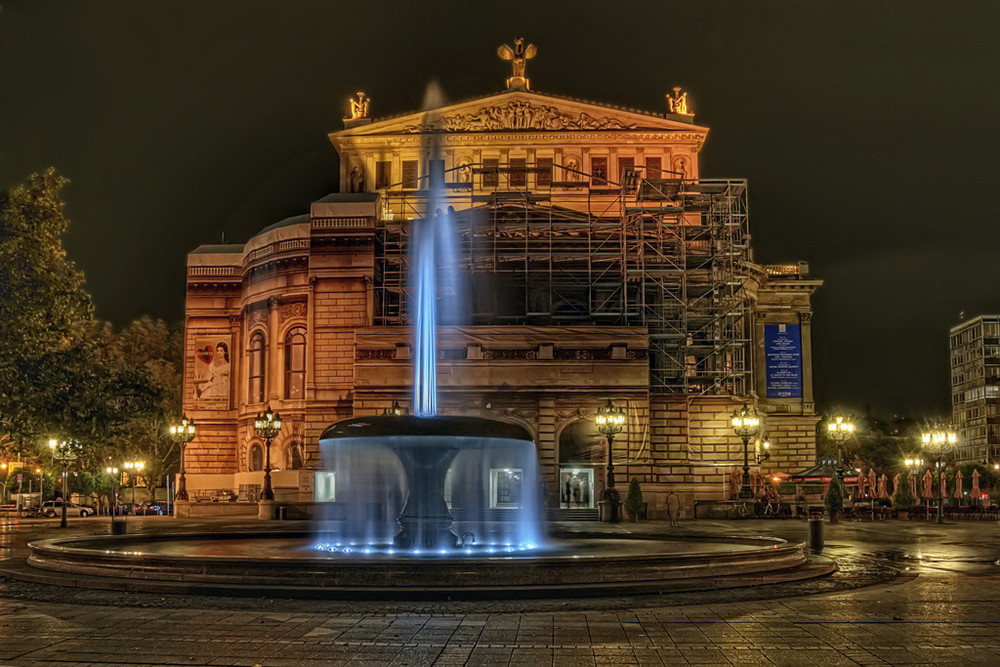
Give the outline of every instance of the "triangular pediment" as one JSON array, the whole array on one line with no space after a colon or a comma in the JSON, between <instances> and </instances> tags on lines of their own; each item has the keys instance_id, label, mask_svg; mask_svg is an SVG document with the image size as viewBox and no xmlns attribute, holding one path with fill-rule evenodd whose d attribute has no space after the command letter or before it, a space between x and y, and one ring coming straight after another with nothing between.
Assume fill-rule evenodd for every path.
<instances>
[{"instance_id":1,"label":"triangular pediment","mask_svg":"<svg viewBox=\"0 0 1000 667\"><path fill-rule=\"evenodd\" d=\"M330 138L406 134L417 134L426 132L469 133L522 131L538 132L617 131L675 131L691 133L707 133L709 128L655 114L527 91L508 91L427 111L416 112L374 121L332 133Z\"/></svg>"}]
</instances>

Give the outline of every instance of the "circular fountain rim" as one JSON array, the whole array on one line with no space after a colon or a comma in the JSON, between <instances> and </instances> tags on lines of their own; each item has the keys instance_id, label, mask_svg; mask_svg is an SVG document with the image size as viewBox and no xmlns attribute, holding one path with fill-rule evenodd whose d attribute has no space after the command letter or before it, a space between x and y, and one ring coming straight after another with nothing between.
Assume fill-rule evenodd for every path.
<instances>
[{"instance_id":1,"label":"circular fountain rim","mask_svg":"<svg viewBox=\"0 0 1000 667\"><path fill-rule=\"evenodd\" d=\"M794 581L827 574L835 568L819 569L807 563L803 544L765 537L725 537L690 534L663 536L662 541L742 542L761 546L756 548L706 553L702 551L599 555L585 558L538 556L517 559L506 554L489 557L394 558L286 558L216 557L108 552L97 546L102 542L202 539L286 538L312 536L308 531L244 531L227 533L187 533L65 537L29 543L31 551L24 579L69 586L209 595L357 599L498 599L660 593L724 588ZM572 533L570 540L656 541L657 537ZM85 549L65 544L87 540L97 548Z\"/></svg>"},{"instance_id":2,"label":"circular fountain rim","mask_svg":"<svg viewBox=\"0 0 1000 667\"><path fill-rule=\"evenodd\" d=\"M466 416L449 416L378 415L366 417L357 417L336 422L325 429L319 441L367 437L403 436L474 437L487 439L503 439L532 442L533 438L526 428L515 423L480 417Z\"/></svg>"}]
</instances>

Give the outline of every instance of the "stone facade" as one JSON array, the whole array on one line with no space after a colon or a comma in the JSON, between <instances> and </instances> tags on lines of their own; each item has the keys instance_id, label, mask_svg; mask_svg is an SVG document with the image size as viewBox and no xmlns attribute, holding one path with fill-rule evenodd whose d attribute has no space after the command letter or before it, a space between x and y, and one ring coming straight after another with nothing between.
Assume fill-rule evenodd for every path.
<instances>
[{"instance_id":1,"label":"stone facade","mask_svg":"<svg viewBox=\"0 0 1000 667\"><path fill-rule=\"evenodd\" d=\"M244 503L255 502L266 454L253 431L253 418L268 405L282 414L285 425L269 451L278 502L309 503L312 499L312 472L324 468L316 439L330 423L411 403L410 335L405 316L405 296L393 302L390 224L400 228L427 214L427 182L438 176L447 186L439 205L459 212L487 209L497 216L515 194L521 210L575 222L585 213L591 271L602 270L597 225L607 223L627 277L631 252L651 254L650 233L632 234L628 226L653 220L633 204L652 188L689 196L680 209L661 197L656 224L671 216L660 246L679 233L689 249L717 255L698 266L689 258L661 288L652 272L632 301L669 303L663 294L691 279L709 296L686 295L675 333L663 313L628 315L603 319L596 305L588 321L562 321L554 296L548 313L443 327L439 331L439 412L514 420L533 432L551 506L557 506L568 469L592 471L591 500L605 488L605 446L591 443L588 460L568 456L572 424L590 420L609 397L628 408L627 428L615 439L613 456L620 485L638 477L652 515L664 515L666 493L677 492L689 514L695 501L728 498L730 473L742 464L743 446L728 424L732 411L747 402L765 413L771 457L762 470L792 472L814 463L816 418L812 395L810 331L811 295L821 282L808 279L802 266L765 267L749 262L748 235L732 242L744 260L727 263L728 278L710 282L723 264L725 249L690 234L713 222L693 201L719 185L698 180L698 153L709 132L688 114L651 114L512 89L491 97L381 121L354 117L329 137L341 156L341 193L313 203L308 214L271 225L244 244L203 246L189 254L184 409L199 425L197 438L186 448L187 485L193 502L231 491ZM791 325L802 343L798 396L768 396L766 326ZM616 283L594 281L588 303L610 299ZM726 316L733 349L728 351L709 321ZM557 243L581 243L581 231L548 232ZM575 260L548 257L550 273ZM673 374L663 368L672 355L683 369ZM520 237L527 243L536 235L529 221Z\"/></svg>"}]
</instances>

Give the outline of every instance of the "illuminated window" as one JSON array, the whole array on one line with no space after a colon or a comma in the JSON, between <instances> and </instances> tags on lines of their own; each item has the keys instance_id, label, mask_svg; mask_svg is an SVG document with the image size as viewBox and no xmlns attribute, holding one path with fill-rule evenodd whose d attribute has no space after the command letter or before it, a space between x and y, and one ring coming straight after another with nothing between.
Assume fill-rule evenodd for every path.
<instances>
[{"instance_id":1,"label":"illuminated window","mask_svg":"<svg viewBox=\"0 0 1000 667\"><path fill-rule=\"evenodd\" d=\"M376 161L375 180L375 189L382 189L387 188L391 185L392 177L392 166L390 161Z\"/></svg>"},{"instance_id":2,"label":"illuminated window","mask_svg":"<svg viewBox=\"0 0 1000 667\"><path fill-rule=\"evenodd\" d=\"M525 188L527 183L526 174L526 158L510 158L510 170L509 185L513 188Z\"/></svg>"},{"instance_id":3,"label":"illuminated window","mask_svg":"<svg viewBox=\"0 0 1000 667\"><path fill-rule=\"evenodd\" d=\"M289 399L301 399L304 395L305 365L305 329L297 326L289 332L285 339L285 397Z\"/></svg>"},{"instance_id":4,"label":"illuminated window","mask_svg":"<svg viewBox=\"0 0 1000 667\"><path fill-rule=\"evenodd\" d=\"M553 162L553 158L537 158L537 168L538 168L536 180L538 187L550 187L552 182L553 172L552 166Z\"/></svg>"},{"instance_id":5,"label":"illuminated window","mask_svg":"<svg viewBox=\"0 0 1000 667\"><path fill-rule=\"evenodd\" d=\"M254 443L250 449L248 465L250 471L259 471L264 469L264 456L263 447L258 443Z\"/></svg>"},{"instance_id":6,"label":"illuminated window","mask_svg":"<svg viewBox=\"0 0 1000 667\"><path fill-rule=\"evenodd\" d=\"M402 162L402 184L404 189L417 189L418 185L418 161L414 160L406 160Z\"/></svg>"},{"instance_id":7,"label":"illuminated window","mask_svg":"<svg viewBox=\"0 0 1000 667\"><path fill-rule=\"evenodd\" d=\"M645 161L646 171L645 178L664 178L665 176L661 173L662 165L662 158L658 157L647 157Z\"/></svg>"},{"instance_id":8,"label":"illuminated window","mask_svg":"<svg viewBox=\"0 0 1000 667\"><path fill-rule=\"evenodd\" d=\"M515 509L520 507L521 503L523 480L523 469L491 469L490 484L490 509Z\"/></svg>"},{"instance_id":9,"label":"illuminated window","mask_svg":"<svg viewBox=\"0 0 1000 667\"><path fill-rule=\"evenodd\" d=\"M248 376L249 392L248 399L250 403L263 403L265 395L265 364L266 348L264 335L260 332L256 332L251 336L249 350L249 371Z\"/></svg>"},{"instance_id":10,"label":"illuminated window","mask_svg":"<svg viewBox=\"0 0 1000 667\"><path fill-rule=\"evenodd\" d=\"M608 173L608 161L606 157L593 157L591 160L591 166L592 184L597 185L603 185L607 183Z\"/></svg>"},{"instance_id":11,"label":"illuminated window","mask_svg":"<svg viewBox=\"0 0 1000 667\"><path fill-rule=\"evenodd\" d=\"M440 159L430 160L430 175L431 187L443 188L444 181L445 161Z\"/></svg>"},{"instance_id":12,"label":"illuminated window","mask_svg":"<svg viewBox=\"0 0 1000 667\"><path fill-rule=\"evenodd\" d=\"M499 159L483 159L483 166L484 172L482 178L482 184L484 188L494 187L492 188L498 187L498 177Z\"/></svg>"}]
</instances>

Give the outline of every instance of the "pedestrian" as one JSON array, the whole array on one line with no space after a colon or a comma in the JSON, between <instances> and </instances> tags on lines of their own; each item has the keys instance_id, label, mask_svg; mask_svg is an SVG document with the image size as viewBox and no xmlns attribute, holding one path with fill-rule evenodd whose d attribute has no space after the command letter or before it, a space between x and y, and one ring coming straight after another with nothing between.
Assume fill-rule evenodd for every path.
<instances>
[{"instance_id":1,"label":"pedestrian","mask_svg":"<svg viewBox=\"0 0 1000 667\"><path fill-rule=\"evenodd\" d=\"M671 490L666 499L667 512L671 527L678 527L681 504L679 497Z\"/></svg>"}]
</instances>

